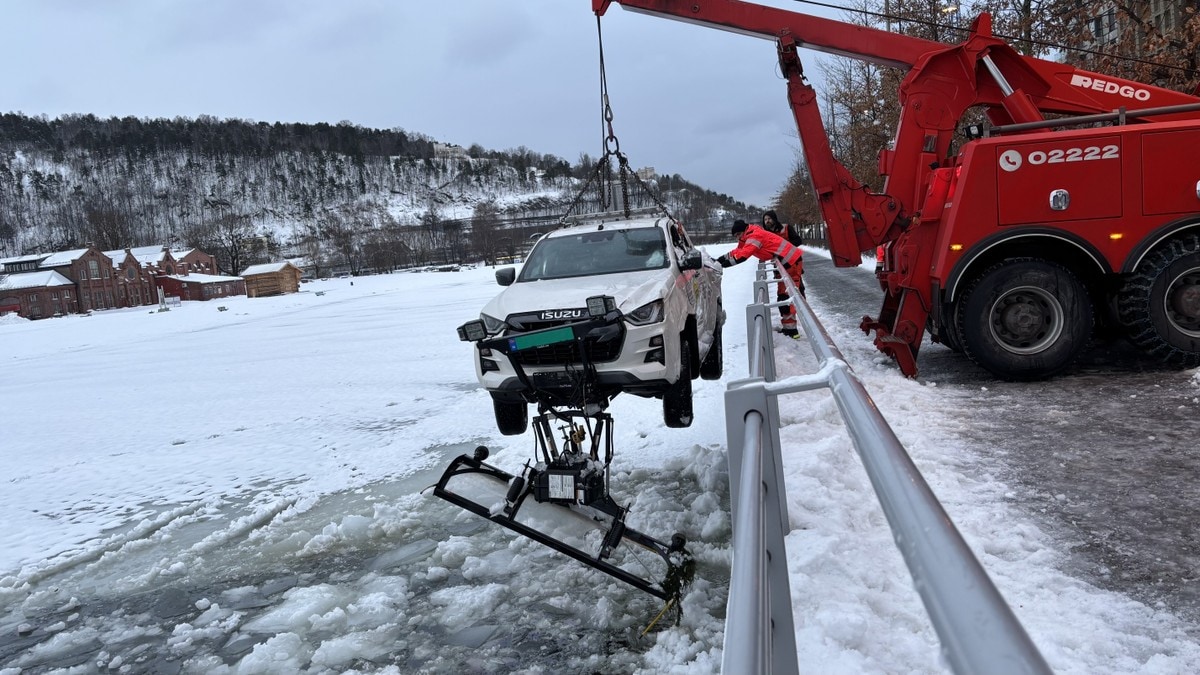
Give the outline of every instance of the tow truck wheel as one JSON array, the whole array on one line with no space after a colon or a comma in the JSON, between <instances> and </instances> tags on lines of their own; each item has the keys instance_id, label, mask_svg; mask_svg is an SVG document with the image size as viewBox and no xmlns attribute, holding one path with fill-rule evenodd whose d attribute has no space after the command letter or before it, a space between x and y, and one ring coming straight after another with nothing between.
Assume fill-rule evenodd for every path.
<instances>
[{"instance_id":1,"label":"tow truck wheel","mask_svg":"<svg viewBox=\"0 0 1200 675\"><path fill-rule=\"evenodd\" d=\"M685 428L691 425L693 418L691 366L691 347L687 337L682 337L680 343L680 373L676 382L665 391L662 398L663 406L663 413L665 425L670 428Z\"/></svg>"},{"instance_id":2,"label":"tow truck wheel","mask_svg":"<svg viewBox=\"0 0 1200 675\"><path fill-rule=\"evenodd\" d=\"M1063 266L1048 261L1021 259L1003 262L988 269L969 287L961 300L958 329L964 351L976 363L1001 378L1011 380L1034 380L1049 377L1068 367L1085 348L1090 338L1094 320L1089 295L1079 279Z\"/></svg>"},{"instance_id":3,"label":"tow truck wheel","mask_svg":"<svg viewBox=\"0 0 1200 675\"><path fill-rule=\"evenodd\" d=\"M962 342L959 332L959 315L963 303L959 298L952 302L944 304L943 313L939 334L942 343L956 353L963 353Z\"/></svg>"},{"instance_id":4,"label":"tow truck wheel","mask_svg":"<svg viewBox=\"0 0 1200 675\"><path fill-rule=\"evenodd\" d=\"M1130 340L1147 354L1157 357L1170 364L1187 368L1200 366L1200 235L1193 234L1173 241L1148 256L1128 280L1118 299L1118 309L1121 321L1128 327Z\"/></svg>"},{"instance_id":5,"label":"tow truck wheel","mask_svg":"<svg viewBox=\"0 0 1200 675\"><path fill-rule=\"evenodd\" d=\"M496 397L493 393L493 405L497 426L502 435L519 435L524 433L528 426L529 415L527 402L506 400Z\"/></svg>"},{"instance_id":6,"label":"tow truck wheel","mask_svg":"<svg viewBox=\"0 0 1200 675\"><path fill-rule=\"evenodd\" d=\"M711 346L700 366L700 375L702 379L709 380L717 380L722 376L723 370L723 365L722 326L718 325L714 331L713 342Z\"/></svg>"}]
</instances>

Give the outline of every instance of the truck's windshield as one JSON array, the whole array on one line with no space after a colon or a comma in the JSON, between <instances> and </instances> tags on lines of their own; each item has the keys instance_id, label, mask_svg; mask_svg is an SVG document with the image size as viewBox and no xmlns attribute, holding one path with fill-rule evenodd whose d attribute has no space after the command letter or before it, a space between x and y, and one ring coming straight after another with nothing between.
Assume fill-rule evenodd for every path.
<instances>
[{"instance_id":1,"label":"truck's windshield","mask_svg":"<svg viewBox=\"0 0 1200 675\"><path fill-rule=\"evenodd\" d=\"M600 230L565 236L544 238L532 250L520 274L519 282L571 277L609 274L663 268L668 264L664 235L658 227L626 230Z\"/></svg>"}]
</instances>

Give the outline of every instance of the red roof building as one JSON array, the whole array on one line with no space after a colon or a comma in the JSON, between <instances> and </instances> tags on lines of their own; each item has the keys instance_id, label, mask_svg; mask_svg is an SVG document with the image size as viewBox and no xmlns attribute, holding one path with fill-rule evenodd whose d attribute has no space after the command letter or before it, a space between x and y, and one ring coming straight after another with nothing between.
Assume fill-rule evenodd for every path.
<instances>
[{"instance_id":1,"label":"red roof building","mask_svg":"<svg viewBox=\"0 0 1200 675\"><path fill-rule=\"evenodd\" d=\"M53 270L38 271L4 275L0 275L0 315L14 312L23 317L33 319L43 318L78 312L74 282Z\"/></svg>"},{"instance_id":2,"label":"red roof building","mask_svg":"<svg viewBox=\"0 0 1200 675\"><path fill-rule=\"evenodd\" d=\"M0 259L0 313L13 312L32 319L104 309L153 305L159 302L161 286L163 294L190 300L200 300L246 294L245 285L241 277L224 277L209 273L217 270L215 257L197 249L175 252L164 246L150 246L102 252L90 246L84 248L47 254L37 254Z\"/></svg>"},{"instance_id":3,"label":"red roof building","mask_svg":"<svg viewBox=\"0 0 1200 675\"><path fill-rule=\"evenodd\" d=\"M157 278L158 285L163 289L166 296L177 297L183 300L203 301L234 296L246 296L246 289L244 280L240 277L236 277L202 274L188 274L186 275L165 275Z\"/></svg>"}]
</instances>

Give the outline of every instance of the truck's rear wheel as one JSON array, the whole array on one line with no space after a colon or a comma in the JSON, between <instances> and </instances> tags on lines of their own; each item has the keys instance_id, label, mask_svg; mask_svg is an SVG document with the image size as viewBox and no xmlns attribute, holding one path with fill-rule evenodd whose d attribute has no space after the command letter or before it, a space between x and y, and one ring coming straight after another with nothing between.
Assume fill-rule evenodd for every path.
<instances>
[{"instance_id":1,"label":"truck's rear wheel","mask_svg":"<svg viewBox=\"0 0 1200 675\"><path fill-rule=\"evenodd\" d=\"M962 340L959 332L959 315L962 303L960 298L952 302L943 304L943 313L939 333L939 340L950 349L957 353L963 353Z\"/></svg>"},{"instance_id":2,"label":"truck's rear wheel","mask_svg":"<svg viewBox=\"0 0 1200 675\"><path fill-rule=\"evenodd\" d=\"M662 398L664 423L668 428L685 428L691 425L693 418L691 367L691 348L687 338L682 338L680 344L680 371L678 380L665 391Z\"/></svg>"},{"instance_id":3,"label":"truck's rear wheel","mask_svg":"<svg viewBox=\"0 0 1200 675\"><path fill-rule=\"evenodd\" d=\"M502 435L519 435L524 433L528 426L529 416L527 403L523 401L514 401L502 399L493 395L493 403L496 422L498 429Z\"/></svg>"},{"instance_id":4,"label":"truck's rear wheel","mask_svg":"<svg viewBox=\"0 0 1200 675\"><path fill-rule=\"evenodd\" d=\"M1127 281L1117 301L1120 320L1128 327L1130 340L1147 354L1157 357L1170 364L1189 368L1200 366L1200 235L1193 234L1173 241L1150 254Z\"/></svg>"},{"instance_id":5,"label":"truck's rear wheel","mask_svg":"<svg viewBox=\"0 0 1200 675\"><path fill-rule=\"evenodd\" d=\"M1077 277L1064 267L1045 261L1022 259L1002 263L989 268L971 285L960 300L958 332L965 352L973 361L1001 378L1012 380L1033 380L1052 376L1069 366L1085 348L1090 338L1094 320L1091 302L1086 289Z\"/></svg>"}]
</instances>

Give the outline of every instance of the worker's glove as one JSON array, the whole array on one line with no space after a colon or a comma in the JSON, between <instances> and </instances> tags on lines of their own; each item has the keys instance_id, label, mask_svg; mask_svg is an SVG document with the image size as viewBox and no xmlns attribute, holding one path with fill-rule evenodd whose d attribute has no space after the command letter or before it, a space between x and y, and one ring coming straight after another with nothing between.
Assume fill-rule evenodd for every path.
<instances>
[{"instance_id":1,"label":"worker's glove","mask_svg":"<svg viewBox=\"0 0 1200 675\"><path fill-rule=\"evenodd\" d=\"M718 257L717 261L721 266L726 268L734 265L737 262L727 254Z\"/></svg>"}]
</instances>

